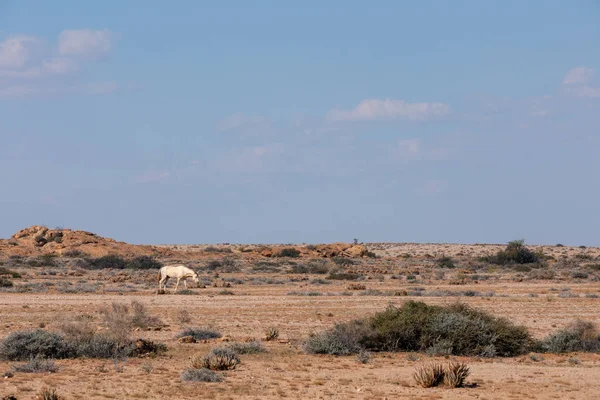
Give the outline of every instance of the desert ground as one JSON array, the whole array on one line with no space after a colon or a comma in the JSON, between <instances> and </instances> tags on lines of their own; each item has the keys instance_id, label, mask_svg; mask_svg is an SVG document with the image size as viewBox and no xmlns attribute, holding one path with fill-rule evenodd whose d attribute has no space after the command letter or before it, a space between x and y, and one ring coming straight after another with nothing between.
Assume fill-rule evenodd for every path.
<instances>
[{"instance_id":1,"label":"desert ground","mask_svg":"<svg viewBox=\"0 0 600 400\"><path fill-rule=\"evenodd\" d=\"M153 326L131 331L132 336L166 344L166 352L153 356L106 359L83 358L55 360L57 372L31 373L21 372L5 373L0 386L0 398L11 395L18 399L34 399L43 387L54 388L63 399L395 399L400 398L415 399L595 399L600 393L600 354L577 352L560 354L530 353L512 357L435 356L422 352L372 352L367 363L358 362L356 355L342 356L307 354L302 344L311 334L331 328L338 323L369 316L392 305L400 306L410 299L432 304L464 303L528 328L538 340L578 319L600 324L600 248L554 245L528 247L545 257L545 266L500 266L482 260L505 248L506 244L447 244L369 243L315 245L186 245L134 246L84 232L31 227L0 243L0 266L19 275L0 291L0 340L17 331L39 329L59 331L62 323L85 316L102 331L102 313L114 303L130 304L134 300L144 305L148 313L161 321ZM157 294L157 269L97 268L88 260L112 254L125 258L148 255L163 264L180 262L198 271L201 285L173 294L173 281L165 294ZM231 343L246 343L254 339L260 341L268 352L240 355L241 362L235 369L222 372L224 379L215 383L182 381L180 375L189 365L192 357ZM464 388L420 388L413 379L415 368L434 361L445 363L451 360L465 362L471 370ZM187 327L205 328L220 332L222 337L183 344L176 336ZM11 370L17 361L0 360L0 373ZM266 342L265 331L276 327L278 337Z\"/></svg>"}]
</instances>

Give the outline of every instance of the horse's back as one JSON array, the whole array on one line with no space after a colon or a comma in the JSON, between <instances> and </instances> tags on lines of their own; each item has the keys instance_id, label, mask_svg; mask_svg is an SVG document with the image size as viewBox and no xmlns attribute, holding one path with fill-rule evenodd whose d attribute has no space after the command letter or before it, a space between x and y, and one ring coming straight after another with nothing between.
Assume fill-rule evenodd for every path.
<instances>
[{"instance_id":1,"label":"horse's back","mask_svg":"<svg viewBox=\"0 0 600 400\"><path fill-rule=\"evenodd\" d=\"M194 271L184 265L180 264L173 264L171 265L167 265L163 267L160 269L161 273L170 275L173 274L178 275L192 272Z\"/></svg>"}]
</instances>

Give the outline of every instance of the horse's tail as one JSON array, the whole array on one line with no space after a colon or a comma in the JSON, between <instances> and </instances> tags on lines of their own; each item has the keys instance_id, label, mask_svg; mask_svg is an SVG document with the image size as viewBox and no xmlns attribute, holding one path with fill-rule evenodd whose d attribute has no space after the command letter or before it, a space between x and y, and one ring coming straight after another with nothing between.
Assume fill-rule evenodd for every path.
<instances>
[{"instance_id":1,"label":"horse's tail","mask_svg":"<svg viewBox=\"0 0 600 400\"><path fill-rule=\"evenodd\" d=\"M161 278L161 274L162 276L161 271L160 269L158 273L158 278L157 282L160 282Z\"/></svg>"}]
</instances>

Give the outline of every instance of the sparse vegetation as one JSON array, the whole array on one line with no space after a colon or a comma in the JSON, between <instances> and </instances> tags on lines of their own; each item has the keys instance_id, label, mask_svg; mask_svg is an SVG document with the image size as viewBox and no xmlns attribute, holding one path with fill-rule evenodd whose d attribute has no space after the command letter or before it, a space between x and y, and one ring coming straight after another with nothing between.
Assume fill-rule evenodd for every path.
<instances>
[{"instance_id":1,"label":"sparse vegetation","mask_svg":"<svg viewBox=\"0 0 600 400\"><path fill-rule=\"evenodd\" d=\"M139 256L134 258L127 262L126 268L133 269L159 269L164 265L153 257L149 256Z\"/></svg>"},{"instance_id":2,"label":"sparse vegetation","mask_svg":"<svg viewBox=\"0 0 600 400\"><path fill-rule=\"evenodd\" d=\"M319 261L314 261L304 264L295 264L290 267L289 273L302 274L325 274L329 272L329 268L325 262Z\"/></svg>"},{"instance_id":3,"label":"sparse vegetation","mask_svg":"<svg viewBox=\"0 0 600 400\"><path fill-rule=\"evenodd\" d=\"M361 283L351 283L345 288L348 290L365 290L367 286Z\"/></svg>"},{"instance_id":4,"label":"sparse vegetation","mask_svg":"<svg viewBox=\"0 0 600 400\"><path fill-rule=\"evenodd\" d=\"M452 258L450 257L443 257L439 259L438 258L437 265L438 267L443 268L448 268L452 269L456 267Z\"/></svg>"},{"instance_id":5,"label":"sparse vegetation","mask_svg":"<svg viewBox=\"0 0 600 400\"><path fill-rule=\"evenodd\" d=\"M206 368L191 368L183 371L180 376L181 380L185 381L202 382L220 382L224 379L222 375L210 370Z\"/></svg>"},{"instance_id":6,"label":"sparse vegetation","mask_svg":"<svg viewBox=\"0 0 600 400\"><path fill-rule=\"evenodd\" d=\"M368 364L371 360L371 354L369 351L365 350L360 350L356 357L356 358L359 363L364 364Z\"/></svg>"},{"instance_id":7,"label":"sparse vegetation","mask_svg":"<svg viewBox=\"0 0 600 400\"><path fill-rule=\"evenodd\" d=\"M14 286L14 283L8 279L4 278L5 277L0 277L0 288L9 288Z\"/></svg>"},{"instance_id":8,"label":"sparse vegetation","mask_svg":"<svg viewBox=\"0 0 600 400\"><path fill-rule=\"evenodd\" d=\"M54 388L43 387L37 394L36 400L64 400L64 399L61 395L60 397Z\"/></svg>"},{"instance_id":9,"label":"sparse vegetation","mask_svg":"<svg viewBox=\"0 0 600 400\"><path fill-rule=\"evenodd\" d=\"M251 354L264 353L268 351L260 342L256 341L252 341L245 343L239 343L237 342L229 344L229 345L225 347L238 354Z\"/></svg>"},{"instance_id":10,"label":"sparse vegetation","mask_svg":"<svg viewBox=\"0 0 600 400\"><path fill-rule=\"evenodd\" d=\"M1 276L6 275L4 276L9 276L14 279L21 278L21 275L17 272L10 270L2 266L0 266L0 278L1 280Z\"/></svg>"},{"instance_id":11,"label":"sparse vegetation","mask_svg":"<svg viewBox=\"0 0 600 400\"><path fill-rule=\"evenodd\" d=\"M277 257L280 257L297 258L301 255L300 251L294 248L284 248L274 255Z\"/></svg>"},{"instance_id":12,"label":"sparse vegetation","mask_svg":"<svg viewBox=\"0 0 600 400\"><path fill-rule=\"evenodd\" d=\"M189 336L193 337L196 340L203 340L219 338L222 336L219 332L211 329L199 328L186 328L176 336L179 338Z\"/></svg>"},{"instance_id":13,"label":"sparse vegetation","mask_svg":"<svg viewBox=\"0 0 600 400\"><path fill-rule=\"evenodd\" d=\"M230 370L235 368L240 362L240 360L236 352L229 348L213 348L206 356L197 356L192 359L192 366L197 369L205 368L211 370Z\"/></svg>"},{"instance_id":14,"label":"sparse vegetation","mask_svg":"<svg viewBox=\"0 0 600 400\"><path fill-rule=\"evenodd\" d=\"M348 266L356 264L356 261L350 258L338 256L336 256L331 259L333 263L334 263L339 266Z\"/></svg>"},{"instance_id":15,"label":"sparse vegetation","mask_svg":"<svg viewBox=\"0 0 600 400\"><path fill-rule=\"evenodd\" d=\"M46 373L44 372L52 373L57 372L58 368L55 364L54 360L50 359L46 359L42 357L36 356L31 358L27 363L23 364L16 364L12 366L13 372L36 373Z\"/></svg>"},{"instance_id":16,"label":"sparse vegetation","mask_svg":"<svg viewBox=\"0 0 600 400\"><path fill-rule=\"evenodd\" d=\"M334 280L357 280L361 278L362 277L360 274L344 272L331 272L327 277L327 279Z\"/></svg>"}]
</instances>

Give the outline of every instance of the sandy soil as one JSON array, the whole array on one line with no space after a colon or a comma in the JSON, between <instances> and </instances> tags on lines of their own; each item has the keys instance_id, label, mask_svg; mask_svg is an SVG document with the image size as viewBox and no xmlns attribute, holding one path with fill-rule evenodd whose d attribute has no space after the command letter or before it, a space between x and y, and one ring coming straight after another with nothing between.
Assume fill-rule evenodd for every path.
<instances>
[{"instance_id":1,"label":"sandy soil","mask_svg":"<svg viewBox=\"0 0 600 400\"><path fill-rule=\"evenodd\" d=\"M462 399L466 398L489 399L594 399L600 392L600 354L541 355L537 362L528 355L515 358L482 359L457 357L469 364L472 372L469 382L471 387L459 389L426 389L416 386L411 377L415 367L432 360L447 361L422 354L392 353L374 353L371 363L361 364L353 357L341 357L306 355L300 344L310 333L331 327L334 323L364 316L383 309L390 303L399 304L411 298L434 304L461 301L487 310L529 327L535 336L541 337L577 318L600 322L600 298L562 298L556 295L564 286L579 294L600 292L600 282L575 284L515 282L484 283L463 285L459 289L495 292L493 297L445 297L341 296L348 282L336 282L330 285L300 287L289 282L282 285L234 285L230 289L233 295L219 295L221 288L194 289L196 295L155 295L152 289L130 294L111 293L91 294L29 293L0 293L0 337L17 330L35 328L43 324L48 329L54 329L60 319L86 313L94 315L112 302L128 302L135 299L146 305L150 312L160 317L168 326L160 331L133 332L138 336L167 343L169 350L166 355L151 359L129 359L122 364L108 360L58 360L60 370L52 374L15 373L15 377L2 379L0 395L14 394L18 399L32 399L41 386L54 386L67 399L198 399L271 399L280 398L303 399ZM274 326L279 329L281 342L265 342L268 354L241 355L242 362L236 370L226 372L222 383L184 383L178 376L188 366L191 355L205 352L218 344L217 340L194 344L179 344L174 336L182 329L177 316L182 309L189 310L193 326L212 327L233 340L261 339L267 327ZM409 290L417 285L392 280L366 281L367 288L381 290ZM288 295L297 290L318 290L322 296ZM457 290L455 285L434 284L426 289ZM13 362L0 362L0 371L9 370Z\"/></svg>"}]
</instances>

